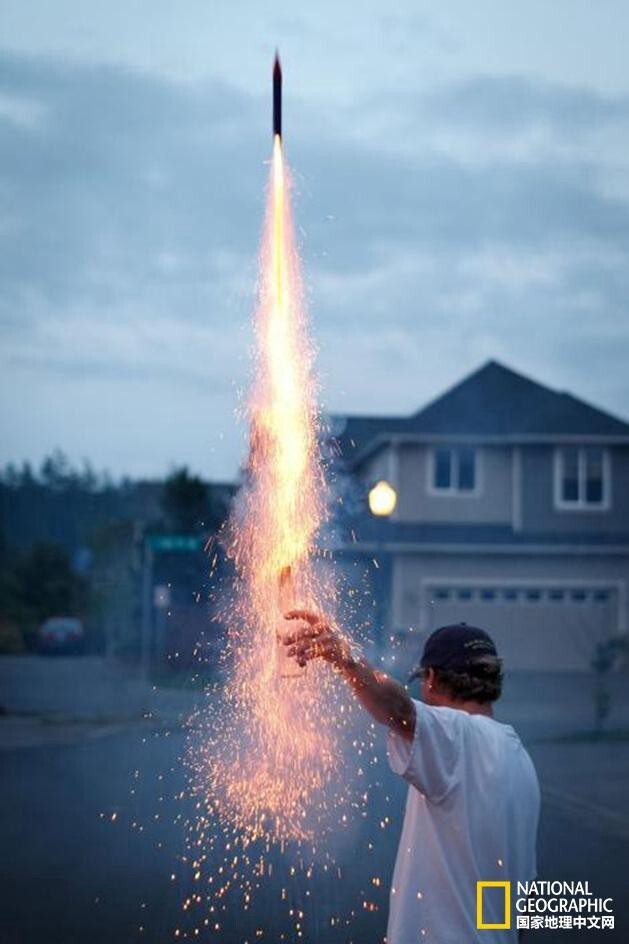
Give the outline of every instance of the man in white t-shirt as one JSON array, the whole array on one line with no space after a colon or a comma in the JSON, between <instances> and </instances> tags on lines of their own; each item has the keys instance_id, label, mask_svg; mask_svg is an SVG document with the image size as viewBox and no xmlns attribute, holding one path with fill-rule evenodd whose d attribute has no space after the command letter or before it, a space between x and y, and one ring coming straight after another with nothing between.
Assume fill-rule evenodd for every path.
<instances>
[{"instance_id":1,"label":"man in white t-shirt","mask_svg":"<svg viewBox=\"0 0 629 944\"><path fill-rule=\"evenodd\" d=\"M536 877L536 842L539 813L539 786L533 763L513 728L493 720L492 703L501 696L502 670L493 641L485 631L462 623L437 629L427 640L419 668L413 675L422 679L422 702L411 699L403 686L354 655L348 643L318 615L297 609L286 616L306 624L285 638L289 654L301 664L321 656L341 672L375 720L389 727L388 751L391 768L410 784L404 822L391 888L386 944L514 944L518 939L514 912L506 913L506 890L492 885L480 889L481 910L477 915L477 882L511 882L515 898L516 884ZM477 920L486 925L510 925L506 928L478 929Z\"/></svg>"}]
</instances>

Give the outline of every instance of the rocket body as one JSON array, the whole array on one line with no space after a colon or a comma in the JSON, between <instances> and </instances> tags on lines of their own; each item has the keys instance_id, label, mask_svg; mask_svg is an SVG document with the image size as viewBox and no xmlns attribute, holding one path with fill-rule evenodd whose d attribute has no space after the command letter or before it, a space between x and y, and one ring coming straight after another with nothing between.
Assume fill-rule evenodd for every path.
<instances>
[{"instance_id":1,"label":"rocket body","mask_svg":"<svg viewBox=\"0 0 629 944\"><path fill-rule=\"evenodd\" d=\"M279 57L276 53L273 70L273 135L281 138L282 132L282 72Z\"/></svg>"}]
</instances>

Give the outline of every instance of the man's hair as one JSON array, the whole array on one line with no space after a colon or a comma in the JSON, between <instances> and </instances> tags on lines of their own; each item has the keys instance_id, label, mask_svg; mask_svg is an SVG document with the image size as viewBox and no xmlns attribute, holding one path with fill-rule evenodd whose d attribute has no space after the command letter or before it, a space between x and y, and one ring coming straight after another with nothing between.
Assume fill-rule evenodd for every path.
<instances>
[{"instance_id":1,"label":"man's hair","mask_svg":"<svg viewBox=\"0 0 629 944\"><path fill-rule=\"evenodd\" d=\"M447 669L435 668L436 677L439 688L455 701L475 701L481 703L489 703L497 700L501 697L503 679L502 660L495 656L485 655L473 659L465 671L456 671Z\"/></svg>"}]
</instances>

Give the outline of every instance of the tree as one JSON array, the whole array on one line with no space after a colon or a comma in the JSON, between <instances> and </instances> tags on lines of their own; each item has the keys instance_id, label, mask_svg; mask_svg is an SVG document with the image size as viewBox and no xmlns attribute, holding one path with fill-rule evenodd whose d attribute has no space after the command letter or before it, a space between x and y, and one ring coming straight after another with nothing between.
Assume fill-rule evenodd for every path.
<instances>
[{"instance_id":1,"label":"tree","mask_svg":"<svg viewBox=\"0 0 629 944\"><path fill-rule=\"evenodd\" d=\"M66 455L60 450L56 449L52 454L44 459L41 466L40 475L40 480L42 484L54 491L65 491L76 483L77 474L71 465Z\"/></svg>"},{"instance_id":2,"label":"tree","mask_svg":"<svg viewBox=\"0 0 629 944\"><path fill-rule=\"evenodd\" d=\"M186 466L172 472L165 481L162 497L162 506L169 526L178 531L189 532L197 531L204 527L208 501L208 489L205 483L198 477L190 474Z\"/></svg>"},{"instance_id":3,"label":"tree","mask_svg":"<svg viewBox=\"0 0 629 944\"><path fill-rule=\"evenodd\" d=\"M20 555L6 553L0 563L0 628L15 627L21 631L28 645L35 645L37 628L47 618L57 616L84 616L88 607L88 582L73 571L67 551L62 546L51 543L39 542L31 547L29 551Z\"/></svg>"},{"instance_id":4,"label":"tree","mask_svg":"<svg viewBox=\"0 0 629 944\"><path fill-rule=\"evenodd\" d=\"M74 573L71 567L68 554L62 546L44 542L40 542L33 545L30 551L18 560L15 570L15 574L18 582L20 599L31 624L38 624L51 616L75 616L84 613L87 601L85 581Z\"/></svg>"},{"instance_id":5,"label":"tree","mask_svg":"<svg viewBox=\"0 0 629 944\"><path fill-rule=\"evenodd\" d=\"M622 655L628 650L627 638L623 636L616 636L597 642L591 661L591 667L595 674L596 681L594 692L595 723L597 733L601 734L611 710L611 693L609 683L609 675Z\"/></svg>"}]
</instances>

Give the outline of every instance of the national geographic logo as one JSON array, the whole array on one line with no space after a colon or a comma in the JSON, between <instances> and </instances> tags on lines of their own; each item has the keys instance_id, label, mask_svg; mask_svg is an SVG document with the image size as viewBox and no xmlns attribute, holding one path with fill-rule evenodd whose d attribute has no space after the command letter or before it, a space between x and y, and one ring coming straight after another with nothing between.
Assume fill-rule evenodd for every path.
<instances>
[{"instance_id":1,"label":"national geographic logo","mask_svg":"<svg viewBox=\"0 0 629 944\"><path fill-rule=\"evenodd\" d=\"M497 930L510 929L511 925L511 881L477 881L476 904L476 928L482 930ZM504 919L502 923L485 923L483 920L483 894L485 888L499 888L503 889L504 901Z\"/></svg>"},{"instance_id":2,"label":"national geographic logo","mask_svg":"<svg viewBox=\"0 0 629 944\"><path fill-rule=\"evenodd\" d=\"M613 902L611 898L596 897L590 889L589 882L578 881L574 882L540 880L528 882L517 882L515 903L516 925L517 929L555 929L559 930L574 929L614 929ZM476 926L478 930L509 930L511 926L511 911L512 885L510 881L476 881ZM486 889L501 889L502 902L495 891L492 895L491 907L484 907ZM492 911L493 921L485 921L485 911ZM498 922L502 912L503 920Z\"/></svg>"}]
</instances>

